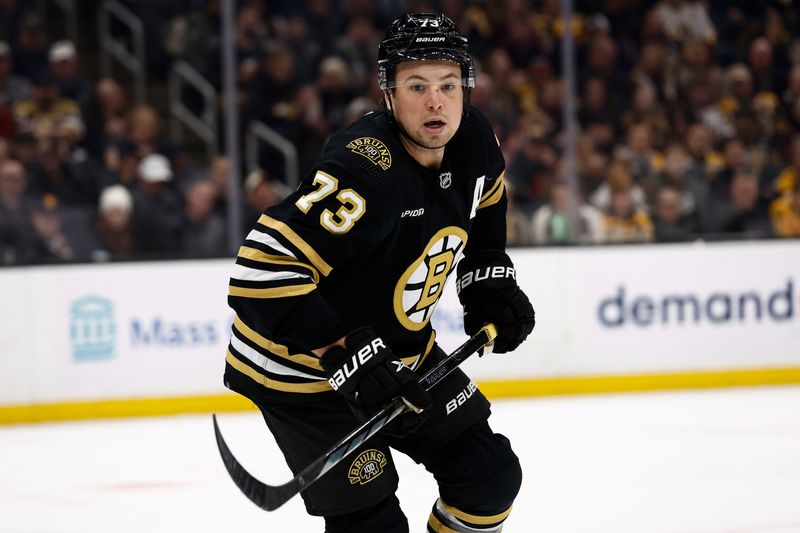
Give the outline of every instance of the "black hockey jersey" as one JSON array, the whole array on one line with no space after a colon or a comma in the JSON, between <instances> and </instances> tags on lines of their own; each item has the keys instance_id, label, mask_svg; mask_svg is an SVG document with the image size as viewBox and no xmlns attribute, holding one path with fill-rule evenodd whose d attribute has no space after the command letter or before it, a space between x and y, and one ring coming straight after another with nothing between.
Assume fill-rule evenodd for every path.
<instances>
[{"instance_id":1,"label":"black hockey jersey","mask_svg":"<svg viewBox=\"0 0 800 533\"><path fill-rule=\"evenodd\" d=\"M397 131L384 112L371 113L330 138L315 168L293 195L263 213L239 250L229 287L229 304L236 313L226 362L225 385L246 395L247 390L274 393L313 393L331 390L317 357L309 351L330 344L360 326L371 326L406 364L417 369L433 347L435 335L429 321L446 282L461 255L488 248L504 250L506 197L503 183L504 161L496 139L486 118L473 108L447 146L441 169L423 167L405 151Z\"/></svg>"}]
</instances>

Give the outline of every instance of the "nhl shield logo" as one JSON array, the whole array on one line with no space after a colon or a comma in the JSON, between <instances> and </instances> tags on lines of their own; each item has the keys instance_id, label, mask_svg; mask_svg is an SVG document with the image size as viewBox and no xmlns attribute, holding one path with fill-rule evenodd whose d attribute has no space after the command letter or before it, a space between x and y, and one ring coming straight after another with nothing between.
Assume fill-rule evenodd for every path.
<instances>
[{"instance_id":1,"label":"nhl shield logo","mask_svg":"<svg viewBox=\"0 0 800 533\"><path fill-rule=\"evenodd\" d=\"M452 179L451 172L444 172L439 175L440 186L442 189L446 189L451 185Z\"/></svg>"},{"instance_id":2,"label":"nhl shield logo","mask_svg":"<svg viewBox=\"0 0 800 533\"><path fill-rule=\"evenodd\" d=\"M348 478L351 485L359 484L363 485L373 480L382 474L384 468L387 464L387 458L382 452L376 449L368 449L357 456L348 470Z\"/></svg>"}]
</instances>

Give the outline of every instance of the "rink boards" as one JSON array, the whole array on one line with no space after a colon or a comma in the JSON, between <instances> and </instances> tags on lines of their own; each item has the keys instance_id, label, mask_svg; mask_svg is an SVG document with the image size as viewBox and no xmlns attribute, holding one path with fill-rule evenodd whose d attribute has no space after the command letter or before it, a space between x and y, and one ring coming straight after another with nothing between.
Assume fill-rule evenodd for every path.
<instances>
[{"instance_id":1,"label":"rink boards","mask_svg":"<svg viewBox=\"0 0 800 533\"><path fill-rule=\"evenodd\" d=\"M490 397L789 383L800 383L800 241L553 249L515 249L510 252L518 269L519 283L531 297L537 312L537 326L531 338L515 354L487 356L466 362L470 374ZM6 303L0 310L0 423L42 420L243 409L249 404L224 390L221 377L232 315L225 301L232 260L208 260L52 267L7 268L0 271L0 291ZM432 319L440 342L448 350L463 341L461 311L450 281Z\"/></svg>"}]
</instances>

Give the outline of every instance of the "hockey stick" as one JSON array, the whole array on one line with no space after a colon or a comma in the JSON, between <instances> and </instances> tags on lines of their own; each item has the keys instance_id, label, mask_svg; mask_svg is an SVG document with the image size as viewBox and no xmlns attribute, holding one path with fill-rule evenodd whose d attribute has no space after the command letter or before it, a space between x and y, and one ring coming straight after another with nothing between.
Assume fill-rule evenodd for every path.
<instances>
[{"instance_id":1,"label":"hockey stick","mask_svg":"<svg viewBox=\"0 0 800 533\"><path fill-rule=\"evenodd\" d=\"M267 485L250 474L238 461L231 452L220 431L215 415L212 417L217 444L224 464L231 478L248 499L264 510L273 511L316 481L348 455L399 415L411 409L399 396L389 403L386 407L352 431L287 483L277 486ZM443 379L475 352L492 343L498 333L492 324L488 324L419 379L419 383L429 390Z\"/></svg>"}]
</instances>

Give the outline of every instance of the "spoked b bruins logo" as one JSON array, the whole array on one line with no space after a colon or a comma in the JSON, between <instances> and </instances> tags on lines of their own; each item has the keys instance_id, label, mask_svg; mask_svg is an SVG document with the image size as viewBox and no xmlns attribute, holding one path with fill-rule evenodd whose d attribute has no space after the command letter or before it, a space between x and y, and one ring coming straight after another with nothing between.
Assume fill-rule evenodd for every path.
<instances>
[{"instance_id":1,"label":"spoked b bruins logo","mask_svg":"<svg viewBox=\"0 0 800 533\"><path fill-rule=\"evenodd\" d=\"M359 484L363 485L373 480L382 474L383 470L387 463L387 458L380 450L374 449L368 449L357 456L351 465L348 470L348 478L351 485Z\"/></svg>"},{"instance_id":2,"label":"spoked b bruins logo","mask_svg":"<svg viewBox=\"0 0 800 533\"><path fill-rule=\"evenodd\" d=\"M432 237L421 257L410 266L399 279L394 292L394 311L401 324L409 330L418 331L426 326L442 293L448 276L453 269L459 255L462 251L467 239L466 233L460 228L451 226L441 230Z\"/></svg>"}]
</instances>

